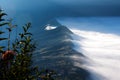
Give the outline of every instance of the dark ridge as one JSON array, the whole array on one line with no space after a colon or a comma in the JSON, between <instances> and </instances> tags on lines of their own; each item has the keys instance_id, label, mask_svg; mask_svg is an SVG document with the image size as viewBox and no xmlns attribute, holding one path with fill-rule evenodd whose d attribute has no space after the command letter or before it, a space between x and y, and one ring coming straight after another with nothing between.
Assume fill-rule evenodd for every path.
<instances>
[{"instance_id":1,"label":"dark ridge","mask_svg":"<svg viewBox=\"0 0 120 80\"><path fill-rule=\"evenodd\" d=\"M54 26L57 26L57 28L52 30L43 30L38 33L38 34L40 34L35 36L37 43L38 44L39 44L36 51L33 56L34 65L35 64L36 64L41 68L53 69L54 70L59 74L60 78L59 80L86 80L89 75L90 75L88 71L84 69L74 66L74 60L70 57L73 55L77 55L82 57L80 58L84 57L84 55L83 54L78 52L73 49L73 45L74 46L72 42L71 41L72 39L71 34L73 34L67 27L60 25L55 24ZM81 58L81 63L82 65L84 61L83 62ZM51 24L49 23L50 25L54 25L51 23ZM54 20L53 22L55 22Z\"/></svg>"},{"instance_id":2,"label":"dark ridge","mask_svg":"<svg viewBox=\"0 0 120 80\"><path fill-rule=\"evenodd\" d=\"M55 19L53 19L51 20L44 24L49 24L53 26L63 26Z\"/></svg>"}]
</instances>

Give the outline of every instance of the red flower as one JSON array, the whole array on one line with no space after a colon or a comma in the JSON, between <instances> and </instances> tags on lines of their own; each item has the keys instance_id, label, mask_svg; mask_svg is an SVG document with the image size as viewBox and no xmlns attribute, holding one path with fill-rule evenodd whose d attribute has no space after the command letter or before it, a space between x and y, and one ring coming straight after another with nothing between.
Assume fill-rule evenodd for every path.
<instances>
[{"instance_id":1,"label":"red flower","mask_svg":"<svg viewBox=\"0 0 120 80\"><path fill-rule=\"evenodd\" d=\"M15 52L11 50L9 50L5 51L2 55L2 59L5 60L13 60L16 53Z\"/></svg>"}]
</instances>

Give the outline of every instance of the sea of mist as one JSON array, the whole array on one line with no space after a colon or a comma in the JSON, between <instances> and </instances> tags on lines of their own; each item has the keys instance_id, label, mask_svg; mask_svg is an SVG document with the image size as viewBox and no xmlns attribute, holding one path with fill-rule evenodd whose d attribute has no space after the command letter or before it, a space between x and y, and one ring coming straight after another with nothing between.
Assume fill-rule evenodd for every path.
<instances>
[{"instance_id":1,"label":"sea of mist","mask_svg":"<svg viewBox=\"0 0 120 80\"><path fill-rule=\"evenodd\" d=\"M73 42L75 46L74 49L80 52L88 58L84 59L86 58L82 59L87 62L86 63L81 65L79 62L80 62L80 58L78 55L74 55L72 59L74 60L74 65L81 68L81 67L91 72L91 76L93 79L94 80L119 80L120 78L120 76L117 74L120 74L120 63L119 65L120 59L120 36L118 31L120 30L119 28L120 24L119 25L120 19L120 18L112 18L108 17L110 18L81 18L67 18L59 19L59 23L60 22L68 27L74 34L72 35L73 39L72 42ZM96 74L98 75L95 75Z\"/></svg>"}]
</instances>

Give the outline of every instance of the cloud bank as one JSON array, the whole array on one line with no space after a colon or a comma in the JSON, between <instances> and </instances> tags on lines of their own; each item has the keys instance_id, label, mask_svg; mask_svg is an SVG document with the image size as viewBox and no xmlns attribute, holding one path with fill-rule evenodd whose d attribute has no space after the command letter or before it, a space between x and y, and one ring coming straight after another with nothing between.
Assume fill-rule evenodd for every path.
<instances>
[{"instance_id":1,"label":"cloud bank","mask_svg":"<svg viewBox=\"0 0 120 80\"><path fill-rule=\"evenodd\" d=\"M120 74L120 63L119 65L120 59L120 36L113 34L108 34L92 31L84 31L77 29L71 29L71 31L75 33L77 36L77 40L76 37L72 37L74 38L73 42L75 42L77 47L75 47L76 50L81 52L86 56L88 57L90 61L87 62L90 64L84 64L83 67L87 69L92 72L94 72L101 75L106 79L104 80L119 80L120 78L120 76L117 74ZM75 66L81 67L81 64L80 66L79 62L75 62ZM75 58L75 55L74 58L75 59L79 59L77 55L77 58ZM93 77L95 77L94 75ZM96 78L95 80L97 80Z\"/></svg>"}]
</instances>

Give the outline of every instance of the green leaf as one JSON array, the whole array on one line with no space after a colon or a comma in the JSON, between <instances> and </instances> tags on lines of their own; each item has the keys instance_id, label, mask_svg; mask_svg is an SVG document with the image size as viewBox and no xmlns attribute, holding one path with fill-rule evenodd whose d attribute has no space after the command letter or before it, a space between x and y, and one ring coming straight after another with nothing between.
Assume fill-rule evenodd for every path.
<instances>
[{"instance_id":1,"label":"green leaf","mask_svg":"<svg viewBox=\"0 0 120 80\"><path fill-rule=\"evenodd\" d=\"M5 21L5 19L0 19L0 21Z\"/></svg>"},{"instance_id":2,"label":"green leaf","mask_svg":"<svg viewBox=\"0 0 120 80\"><path fill-rule=\"evenodd\" d=\"M27 30L23 25L23 29L26 34Z\"/></svg>"},{"instance_id":3,"label":"green leaf","mask_svg":"<svg viewBox=\"0 0 120 80\"><path fill-rule=\"evenodd\" d=\"M6 23L2 23L1 22L0 27L8 24L7 22Z\"/></svg>"},{"instance_id":4,"label":"green leaf","mask_svg":"<svg viewBox=\"0 0 120 80\"><path fill-rule=\"evenodd\" d=\"M29 22L30 23L26 24L27 29L29 29L31 27L31 23Z\"/></svg>"},{"instance_id":5,"label":"green leaf","mask_svg":"<svg viewBox=\"0 0 120 80\"><path fill-rule=\"evenodd\" d=\"M25 33L25 35L32 35L32 33Z\"/></svg>"},{"instance_id":6,"label":"green leaf","mask_svg":"<svg viewBox=\"0 0 120 80\"><path fill-rule=\"evenodd\" d=\"M22 43L26 43L26 41L24 40L19 41Z\"/></svg>"},{"instance_id":7,"label":"green leaf","mask_svg":"<svg viewBox=\"0 0 120 80\"><path fill-rule=\"evenodd\" d=\"M2 53L3 52L3 48L6 48L4 46L0 46L0 52Z\"/></svg>"},{"instance_id":8,"label":"green leaf","mask_svg":"<svg viewBox=\"0 0 120 80\"><path fill-rule=\"evenodd\" d=\"M10 32L13 30L10 28L5 28Z\"/></svg>"},{"instance_id":9,"label":"green leaf","mask_svg":"<svg viewBox=\"0 0 120 80\"><path fill-rule=\"evenodd\" d=\"M24 35L25 34L21 33L19 34L22 39L24 36Z\"/></svg>"},{"instance_id":10,"label":"green leaf","mask_svg":"<svg viewBox=\"0 0 120 80\"><path fill-rule=\"evenodd\" d=\"M0 31L0 34L2 34L6 32Z\"/></svg>"},{"instance_id":11,"label":"green leaf","mask_svg":"<svg viewBox=\"0 0 120 80\"><path fill-rule=\"evenodd\" d=\"M5 13L0 13L0 18L2 18L2 16L8 15Z\"/></svg>"},{"instance_id":12,"label":"green leaf","mask_svg":"<svg viewBox=\"0 0 120 80\"><path fill-rule=\"evenodd\" d=\"M5 48L5 46L0 46L0 49Z\"/></svg>"},{"instance_id":13,"label":"green leaf","mask_svg":"<svg viewBox=\"0 0 120 80\"><path fill-rule=\"evenodd\" d=\"M0 38L0 40L7 40L9 38Z\"/></svg>"}]
</instances>

